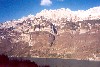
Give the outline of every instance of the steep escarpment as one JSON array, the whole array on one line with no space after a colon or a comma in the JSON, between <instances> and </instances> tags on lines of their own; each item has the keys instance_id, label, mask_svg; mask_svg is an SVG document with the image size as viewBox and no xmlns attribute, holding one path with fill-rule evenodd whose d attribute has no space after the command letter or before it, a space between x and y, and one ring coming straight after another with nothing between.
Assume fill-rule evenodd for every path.
<instances>
[{"instance_id":1,"label":"steep escarpment","mask_svg":"<svg viewBox=\"0 0 100 67\"><path fill-rule=\"evenodd\" d=\"M95 60L100 60L100 34L100 19L99 14L96 14L96 9L100 10L99 9L99 7L97 8L96 7L92 9L86 10L88 11L83 11L84 13L85 14L90 11L90 14L84 16L80 16L80 11L74 12L67 9L51 10L46 10L42 11L35 16L31 15L27 16L29 17L24 17L20 19L16 20L9 21L0 24L0 54L4 54L12 57L41 57L58 58L65 58L78 59ZM79 12L79 13L77 16L76 14ZM65 12L64 14L62 13ZM93 10L95 9L95 11ZM93 12L94 14L92 14ZM95 14L95 16L93 15Z\"/></svg>"},{"instance_id":2,"label":"steep escarpment","mask_svg":"<svg viewBox=\"0 0 100 67\"><path fill-rule=\"evenodd\" d=\"M13 32L13 35L7 35L10 34L6 31L7 34L0 37L1 41L0 39L0 46L1 54L4 53L2 54L6 54L10 56L22 56L20 57L25 56L23 57L31 56L29 57L34 56L39 56L40 54L45 53L46 55L46 50L52 46L54 42L55 38L55 36L51 34L50 33L45 31L43 32L39 32L39 31L31 33L25 34L21 33ZM38 53L41 52L42 52L42 53Z\"/></svg>"}]
</instances>

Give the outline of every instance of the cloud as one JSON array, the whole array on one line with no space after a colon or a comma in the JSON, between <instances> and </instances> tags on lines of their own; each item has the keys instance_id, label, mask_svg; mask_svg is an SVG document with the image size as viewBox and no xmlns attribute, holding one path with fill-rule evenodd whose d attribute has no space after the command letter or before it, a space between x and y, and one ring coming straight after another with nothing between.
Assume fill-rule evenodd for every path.
<instances>
[{"instance_id":1,"label":"cloud","mask_svg":"<svg viewBox=\"0 0 100 67\"><path fill-rule=\"evenodd\" d=\"M39 5L44 6L49 6L53 3L52 2L51 0L41 0L41 4Z\"/></svg>"},{"instance_id":2,"label":"cloud","mask_svg":"<svg viewBox=\"0 0 100 67\"><path fill-rule=\"evenodd\" d=\"M63 2L65 0L56 0L59 1Z\"/></svg>"}]
</instances>

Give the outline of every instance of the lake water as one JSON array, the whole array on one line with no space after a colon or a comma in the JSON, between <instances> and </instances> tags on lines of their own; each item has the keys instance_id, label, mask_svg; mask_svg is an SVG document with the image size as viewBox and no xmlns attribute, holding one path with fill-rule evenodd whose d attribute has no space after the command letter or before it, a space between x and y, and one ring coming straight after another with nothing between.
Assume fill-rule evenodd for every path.
<instances>
[{"instance_id":1,"label":"lake water","mask_svg":"<svg viewBox=\"0 0 100 67\"><path fill-rule=\"evenodd\" d=\"M36 63L41 66L44 65L49 65L51 67L100 67L100 61L96 61L82 60L68 59L52 58L22 58L24 59L28 59L35 62Z\"/></svg>"}]
</instances>

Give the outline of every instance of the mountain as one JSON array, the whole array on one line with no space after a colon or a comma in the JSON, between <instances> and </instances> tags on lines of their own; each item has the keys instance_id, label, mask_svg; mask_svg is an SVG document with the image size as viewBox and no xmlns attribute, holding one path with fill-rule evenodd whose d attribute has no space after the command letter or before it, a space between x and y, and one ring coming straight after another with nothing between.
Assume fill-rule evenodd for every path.
<instances>
[{"instance_id":1,"label":"mountain","mask_svg":"<svg viewBox=\"0 0 100 67\"><path fill-rule=\"evenodd\" d=\"M71 11L70 9L60 8L62 9L52 10L42 10L39 14L38 12L35 16L33 15L29 15L26 17L22 17L21 19L8 21L5 22L0 24L0 54L4 54L9 56L12 57L40 57L59 58L65 58L76 59L95 60L100 60L100 22L100 15L99 10L100 12L100 7L96 7L83 11L85 10Z\"/></svg>"}]
</instances>

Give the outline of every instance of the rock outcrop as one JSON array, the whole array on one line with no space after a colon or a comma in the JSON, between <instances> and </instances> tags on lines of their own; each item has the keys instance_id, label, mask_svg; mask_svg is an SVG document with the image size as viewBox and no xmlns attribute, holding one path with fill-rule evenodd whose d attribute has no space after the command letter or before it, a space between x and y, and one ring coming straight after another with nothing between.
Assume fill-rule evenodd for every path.
<instances>
[{"instance_id":1,"label":"rock outcrop","mask_svg":"<svg viewBox=\"0 0 100 67\"><path fill-rule=\"evenodd\" d=\"M100 39L100 14L96 14L95 16L96 17L92 16L94 13L90 17L95 17L93 18L89 19L90 15L89 17L86 15L84 20L84 17L80 16L79 19L73 18L76 16L76 17L79 16L79 15L75 15L73 14L75 13L79 12L80 13L80 11L79 11L73 13L73 12L69 10L62 9L60 10L52 10L46 11L46 10L39 13L36 16L30 15L28 17L24 17L20 19L16 20L9 21L0 24L0 54L4 54L13 57L49 57L64 58L79 59L96 60L100 60ZM87 10L88 12L90 11L91 13L95 9L95 11L93 12L96 12L97 7ZM84 14L87 12L83 10ZM65 14L63 14L63 11L65 11ZM69 16L70 12L72 13L70 16ZM69 18L71 19L69 21L68 17ZM59 14L59 11L61 13ZM99 6L98 9L99 11Z\"/></svg>"}]
</instances>

